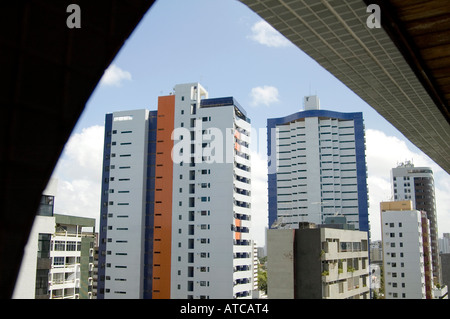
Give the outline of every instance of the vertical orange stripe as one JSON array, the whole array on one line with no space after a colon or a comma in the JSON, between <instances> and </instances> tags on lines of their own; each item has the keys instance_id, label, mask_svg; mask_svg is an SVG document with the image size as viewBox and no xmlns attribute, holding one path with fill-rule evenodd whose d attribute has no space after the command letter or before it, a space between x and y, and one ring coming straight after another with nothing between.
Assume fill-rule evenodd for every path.
<instances>
[{"instance_id":1,"label":"vertical orange stripe","mask_svg":"<svg viewBox=\"0 0 450 319\"><path fill-rule=\"evenodd\" d=\"M171 154L173 143L171 136L174 126L175 95L158 97L157 139L156 149L155 186L154 246L153 257L153 286L152 299L170 299L171 269L171 248L172 226L172 195L173 173L173 164Z\"/></svg>"},{"instance_id":2,"label":"vertical orange stripe","mask_svg":"<svg viewBox=\"0 0 450 319\"><path fill-rule=\"evenodd\" d=\"M235 238L236 240L240 240L241 238L241 232L236 231L235 234ZM235 219L235 225L236 227L240 227L241 225L241 220L237 219Z\"/></svg>"}]
</instances>

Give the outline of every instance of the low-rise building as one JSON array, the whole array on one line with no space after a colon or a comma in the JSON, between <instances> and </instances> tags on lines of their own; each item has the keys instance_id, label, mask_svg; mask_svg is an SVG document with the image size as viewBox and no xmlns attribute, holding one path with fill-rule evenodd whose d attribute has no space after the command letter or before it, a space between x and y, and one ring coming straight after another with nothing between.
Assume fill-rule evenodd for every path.
<instances>
[{"instance_id":1,"label":"low-rise building","mask_svg":"<svg viewBox=\"0 0 450 319\"><path fill-rule=\"evenodd\" d=\"M94 227L95 223L95 219L63 215L55 215L55 230L51 237L50 252L51 267L48 278L49 282L48 290L50 299L93 299L93 282L95 236L93 231L84 232L83 227Z\"/></svg>"},{"instance_id":2,"label":"low-rise building","mask_svg":"<svg viewBox=\"0 0 450 319\"><path fill-rule=\"evenodd\" d=\"M276 299L280 298L287 299L370 299L368 244L368 233L364 231L349 230L343 229L322 227L318 228L310 224L300 225L299 229L268 229L268 299Z\"/></svg>"},{"instance_id":3,"label":"low-rise building","mask_svg":"<svg viewBox=\"0 0 450 319\"><path fill-rule=\"evenodd\" d=\"M12 298L17 299L89 299L96 298L92 288L94 283L93 271L94 267L94 248L96 240L95 233L95 219L54 214L54 204L56 189L56 180L52 180L42 196L41 202L27 243Z\"/></svg>"}]
</instances>

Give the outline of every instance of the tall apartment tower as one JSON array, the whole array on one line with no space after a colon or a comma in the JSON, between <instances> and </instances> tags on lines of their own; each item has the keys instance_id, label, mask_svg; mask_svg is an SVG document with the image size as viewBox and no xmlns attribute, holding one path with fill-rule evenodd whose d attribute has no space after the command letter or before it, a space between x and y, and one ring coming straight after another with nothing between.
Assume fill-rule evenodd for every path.
<instances>
[{"instance_id":1,"label":"tall apartment tower","mask_svg":"<svg viewBox=\"0 0 450 319\"><path fill-rule=\"evenodd\" d=\"M253 272L252 245L250 234L251 213L250 202L250 122L243 108L231 97L209 99L207 91L198 83L176 85L171 95L158 97L158 111L141 110L118 112L106 115L99 253L99 271L98 298L236 298L251 297Z\"/></svg>"},{"instance_id":2,"label":"tall apartment tower","mask_svg":"<svg viewBox=\"0 0 450 319\"><path fill-rule=\"evenodd\" d=\"M367 175L365 157L365 137L362 113L342 113L320 109L320 102L317 96L308 96L304 98L305 110L284 117L268 119L267 123L268 133L268 187L269 205L268 216L270 228L276 220L278 225L282 224L295 229L300 222L311 222L317 224L322 224L326 217L337 215L345 216L349 224L354 226L355 230L369 231L367 185L366 179Z\"/></svg>"},{"instance_id":3,"label":"tall apartment tower","mask_svg":"<svg viewBox=\"0 0 450 319\"><path fill-rule=\"evenodd\" d=\"M391 174L391 183L394 200L412 200L413 209L426 212L426 217L428 218L430 227L430 241L432 256L432 268L434 280L438 283L441 283L441 275L439 257L439 249L438 245L439 241L435 197L435 193L433 171L428 167L415 167L412 162L407 161L404 163L400 163L397 167L392 169Z\"/></svg>"},{"instance_id":4,"label":"tall apartment tower","mask_svg":"<svg viewBox=\"0 0 450 319\"><path fill-rule=\"evenodd\" d=\"M431 275L430 258L431 252L428 235L429 225L428 221L423 213L417 210L413 209L411 201L404 201L384 202L380 203L381 217L381 223L383 247L383 255L385 294L385 299L431 299L433 285Z\"/></svg>"}]
</instances>

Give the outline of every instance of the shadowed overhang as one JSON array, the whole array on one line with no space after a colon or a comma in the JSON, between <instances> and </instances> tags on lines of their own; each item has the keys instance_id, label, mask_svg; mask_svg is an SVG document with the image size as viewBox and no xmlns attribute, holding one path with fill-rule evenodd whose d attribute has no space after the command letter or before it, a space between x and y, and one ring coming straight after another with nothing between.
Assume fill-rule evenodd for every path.
<instances>
[{"instance_id":1,"label":"shadowed overhang","mask_svg":"<svg viewBox=\"0 0 450 319\"><path fill-rule=\"evenodd\" d=\"M11 298L25 246L41 196L66 142L86 103L104 72L133 30L154 1L142 0L13 0L0 2L0 101L2 113L0 122L0 298ZM81 10L81 28L68 29L66 21L73 11L66 12L69 4L78 4Z\"/></svg>"},{"instance_id":2,"label":"shadowed overhang","mask_svg":"<svg viewBox=\"0 0 450 319\"><path fill-rule=\"evenodd\" d=\"M450 2L439 0L392 0L380 1L372 0L240 0L270 24L300 49L310 56L359 96L447 172L450 173L450 127L449 123L450 77ZM379 4L381 16L381 28L369 28L366 22L373 11L367 11L368 4Z\"/></svg>"}]
</instances>

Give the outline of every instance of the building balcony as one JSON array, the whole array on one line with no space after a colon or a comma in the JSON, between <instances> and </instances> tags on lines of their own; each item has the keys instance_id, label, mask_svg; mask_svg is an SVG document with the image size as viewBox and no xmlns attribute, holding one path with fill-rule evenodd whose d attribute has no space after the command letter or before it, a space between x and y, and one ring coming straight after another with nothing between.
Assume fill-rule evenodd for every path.
<instances>
[{"instance_id":1,"label":"building balcony","mask_svg":"<svg viewBox=\"0 0 450 319\"><path fill-rule=\"evenodd\" d=\"M353 258L364 258L368 257L368 251L361 249L342 249L339 247L337 242L323 242L323 249L321 257L321 261L332 260L344 259Z\"/></svg>"},{"instance_id":2,"label":"building balcony","mask_svg":"<svg viewBox=\"0 0 450 319\"><path fill-rule=\"evenodd\" d=\"M369 276L369 268L362 268L356 269L352 267L347 267L345 266L341 267L336 264L329 264L324 267L326 268L322 273L322 280L324 283L333 282L341 280L347 280L351 278L363 278Z\"/></svg>"},{"instance_id":3,"label":"building balcony","mask_svg":"<svg viewBox=\"0 0 450 319\"><path fill-rule=\"evenodd\" d=\"M327 285L323 286L323 299L338 299L355 298L359 299L360 298L365 298L369 299L370 298L369 294L370 290L368 285L363 284L357 285L353 285L349 286L347 282L343 282L339 283L334 283Z\"/></svg>"},{"instance_id":4,"label":"building balcony","mask_svg":"<svg viewBox=\"0 0 450 319\"><path fill-rule=\"evenodd\" d=\"M243 207L247 207L246 203L251 202L251 198L249 194L237 193L237 192L233 194L234 201L237 206Z\"/></svg>"}]
</instances>

